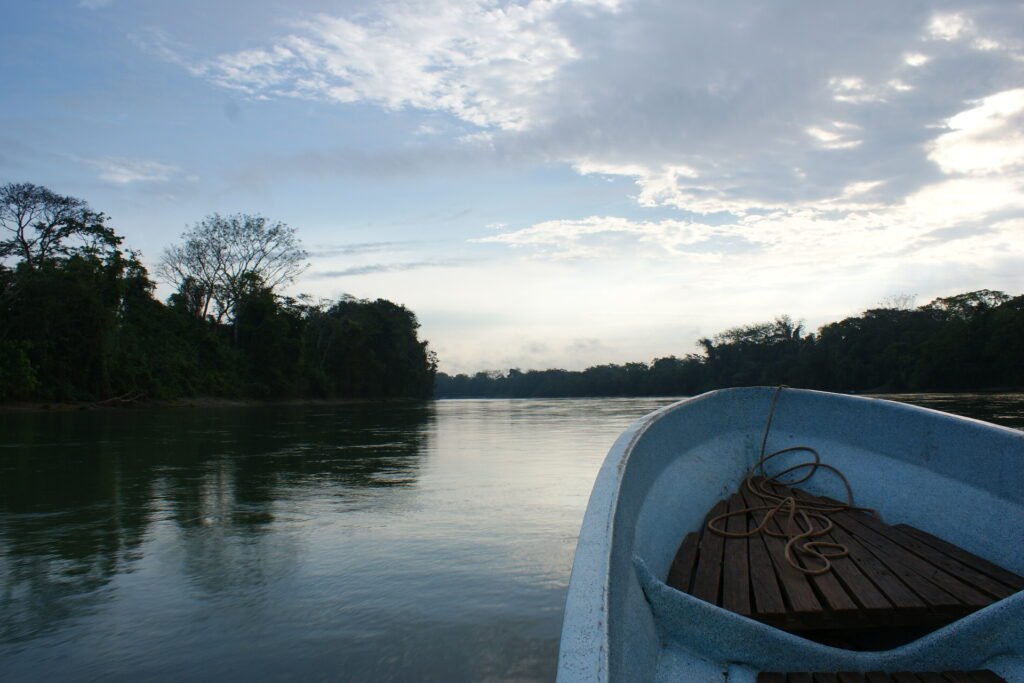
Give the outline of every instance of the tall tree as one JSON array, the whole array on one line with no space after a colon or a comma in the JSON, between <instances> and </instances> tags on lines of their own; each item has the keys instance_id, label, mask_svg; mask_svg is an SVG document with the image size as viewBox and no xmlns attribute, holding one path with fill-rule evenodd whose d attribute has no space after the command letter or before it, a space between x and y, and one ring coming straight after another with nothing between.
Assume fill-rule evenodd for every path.
<instances>
[{"instance_id":1,"label":"tall tree","mask_svg":"<svg viewBox=\"0 0 1024 683\"><path fill-rule=\"evenodd\" d=\"M293 281L305 268L306 255L293 228L281 222L272 222L260 215L238 214L224 216L214 213L181 235L184 243L166 248L157 270L158 276L175 287L199 318L213 314L218 322L234 319L241 299L256 289L274 290Z\"/></svg>"},{"instance_id":2,"label":"tall tree","mask_svg":"<svg viewBox=\"0 0 1024 683\"><path fill-rule=\"evenodd\" d=\"M33 269L56 258L66 257L79 252L108 253L116 249L121 240L106 223L106 215L91 210L85 201L73 197L60 195L44 187L28 183L9 183L0 187L0 251L0 261L13 257Z\"/></svg>"}]
</instances>

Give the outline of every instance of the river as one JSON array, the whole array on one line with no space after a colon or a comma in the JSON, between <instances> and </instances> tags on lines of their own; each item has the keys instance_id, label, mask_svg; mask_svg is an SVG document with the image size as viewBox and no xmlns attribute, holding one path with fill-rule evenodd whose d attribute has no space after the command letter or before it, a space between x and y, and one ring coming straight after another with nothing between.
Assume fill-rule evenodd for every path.
<instances>
[{"instance_id":1,"label":"river","mask_svg":"<svg viewBox=\"0 0 1024 683\"><path fill-rule=\"evenodd\" d=\"M671 399L451 400L420 404L196 408L1 413L0 423L0 680L327 680L525 681L553 679L565 593L577 534L595 474L611 442L632 420L672 400ZM1024 429L1024 394L900 396L904 400Z\"/></svg>"}]
</instances>

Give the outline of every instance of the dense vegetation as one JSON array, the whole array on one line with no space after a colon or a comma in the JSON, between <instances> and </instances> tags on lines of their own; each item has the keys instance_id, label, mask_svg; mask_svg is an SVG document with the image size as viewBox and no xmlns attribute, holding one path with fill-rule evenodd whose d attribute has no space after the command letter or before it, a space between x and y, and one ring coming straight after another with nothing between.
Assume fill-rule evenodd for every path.
<instances>
[{"instance_id":1,"label":"dense vegetation","mask_svg":"<svg viewBox=\"0 0 1024 683\"><path fill-rule=\"evenodd\" d=\"M430 397L437 359L417 335L418 323L412 311L386 300L366 301L347 297L326 304L280 296L274 287L287 281L281 272L298 273L297 260L305 258L290 228L254 216L210 217L185 234L185 244L167 249L162 267L177 255L181 278L167 305L154 298L155 287L137 252L126 251L105 215L92 211L85 202L26 183L0 187L0 400L114 401L202 396L270 398Z\"/></svg>"},{"instance_id":2,"label":"dense vegetation","mask_svg":"<svg viewBox=\"0 0 1024 683\"><path fill-rule=\"evenodd\" d=\"M346 297L331 303L284 297L276 291L303 270L305 256L292 228L253 215L208 216L163 253L159 273L177 288L166 304L154 298L155 286L137 252L126 250L104 214L93 211L85 202L28 183L0 186L0 400L113 401L201 396L275 398L442 397L518 397L687 395L717 387L781 384L838 391L876 392L977 390L1024 387L1024 297L985 289L938 299L917 309L901 303L876 308L805 334L802 326L785 316L769 322L735 328L698 342L699 352L622 365L602 365L581 371L541 370L476 373L472 376L436 374L437 357L417 335L418 323L412 311L385 300L367 301Z\"/></svg>"},{"instance_id":3,"label":"dense vegetation","mask_svg":"<svg viewBox=\"0 0 1024 683\"><path fill-rule=\"evenodd\" d=\"M882 307L821 327L817 333L804 334L802 326L784 315L774 321L735 328L698 342L699 353L661 358L654 361L592 367L582 371L559 370L491 372L451 376L441 373L436 378L435 397L525 397L691 395L710 389L733 386L786 384L792 386L849 392L953 391L1024 388L1024 296L1013 297L1001 292L982 290L938 299L916 309L902 304Z\"/></svg>"}]
</instances>

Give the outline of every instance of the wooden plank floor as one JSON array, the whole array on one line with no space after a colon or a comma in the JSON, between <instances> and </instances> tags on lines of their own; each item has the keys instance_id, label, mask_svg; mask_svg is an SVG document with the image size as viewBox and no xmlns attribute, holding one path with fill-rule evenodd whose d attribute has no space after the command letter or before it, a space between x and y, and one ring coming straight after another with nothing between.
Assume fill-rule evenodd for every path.
<instances>
[{"instance_id":1,"label":"wooden plank floor","mask_svg":"<svg viewBox=\"0 0 1024 683\"><path fill-rule=\"evenodd\" d=\"M899 627L938 628L1023 589L1024 578L927 533L905 525L889 526L866 513L847 511L831 514L836 527L823 539L846 545L850 555L833 561L833 571L817 576L809 576L793 568L784 557L785 539L763 534L738 539L702 531L688 534L682 542L670 570L667 584L701 599L771 625L804 634L822 631L853 633L863 630ZM763 500L745 488L712 508L707 520L723 513L766 504ZM753 529L761 520L761 512L727 518L727 531ZM800 499L836 503L793 488L789 490Z\"/></svg>"},{"instance_id":2,"label":"wooden plank floor","mask_svg":"<svg viewBox=\"0 0 1024 683\"><path fill-rule=\"evenodd\" d=\"M909 672L883 673L879 672L857 673L848 672L828 673L817 672L813 673L801 672L782 673L764 672L758 674L757 683L1006 683L1004 679L989 670L977 671Z\"/></svg>"}]
</instances>

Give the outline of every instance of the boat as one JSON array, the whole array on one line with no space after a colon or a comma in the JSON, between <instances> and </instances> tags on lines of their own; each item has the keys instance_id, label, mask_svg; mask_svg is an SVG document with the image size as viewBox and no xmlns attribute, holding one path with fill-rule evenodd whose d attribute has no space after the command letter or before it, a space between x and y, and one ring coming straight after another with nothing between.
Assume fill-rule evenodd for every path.
<instances>
[{"instance_id":1,"label":"boat","mask_svg":"<svg viewBox=\"0 0 1024 683\"><path fill-rule=\"evenodd\" d=\"M815 639L740 614L670 586L666 581L683 552L680 541L705 529L711 509L723 510L769 453L784 453L775 464L785 470L793 460L814 453L831 469L800 484L802 495L844 500L844 478L858 509L871 508L903 538L931 539L939 559L966 558L994 576L1024 574L1024 432L888 400L788 388L754 387L719 390L683 400L639 419L617 438L598 473L583 521L570 578L560 644L557 679L560 683L662 681L750 683L775 679L764 672L908 672L983 671L987 677L961 679L1024 681L1024 594L1017 587L941 627L922 634L910 630L898 645L848 647ZM922 676L906 680L961 680Z\"/></svg>"}]
</instances>

